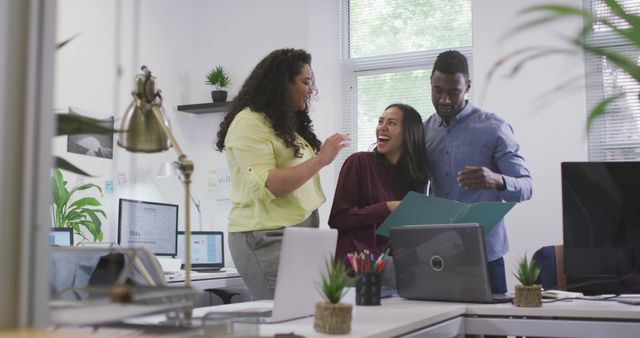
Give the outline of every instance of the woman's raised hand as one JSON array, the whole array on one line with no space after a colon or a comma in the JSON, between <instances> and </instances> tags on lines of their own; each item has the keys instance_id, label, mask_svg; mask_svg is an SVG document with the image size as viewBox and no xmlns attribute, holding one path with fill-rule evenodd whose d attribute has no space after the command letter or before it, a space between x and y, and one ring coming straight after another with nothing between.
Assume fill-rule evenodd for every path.
<instances>
[{"instance_id":1,"label":"woman's raised hand","mask_svg":"<svg viewBox=\"0 0 640 338\"><path fill-rule=\"evenodd\" d=\"M320 151L317 156L323 166L330 164L336 157L339 152L348 145L349 141L351 140L349 135L345 134L336 133L329 137L328 137L322 145Z\"/></svg>"}]
</instances>

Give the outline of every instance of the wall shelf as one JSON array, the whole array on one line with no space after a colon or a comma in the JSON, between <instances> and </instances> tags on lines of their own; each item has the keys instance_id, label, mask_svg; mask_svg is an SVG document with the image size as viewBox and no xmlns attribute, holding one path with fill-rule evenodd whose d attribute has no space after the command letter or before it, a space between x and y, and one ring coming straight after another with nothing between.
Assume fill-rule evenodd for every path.
<instances>
[{"instance_id":1,"label":"wall shelf","mask_svg":"<svg viewBox=\"0 0 640 338\"><path fill-rule=\"evenodd\" d=\"M230 102L219 102L213 103L214 102L210 103L195 104L183 105L178 105L176 110L180 111L195 114L203 114L214 113L227 112Z\"/></svg>"}]
</instances>

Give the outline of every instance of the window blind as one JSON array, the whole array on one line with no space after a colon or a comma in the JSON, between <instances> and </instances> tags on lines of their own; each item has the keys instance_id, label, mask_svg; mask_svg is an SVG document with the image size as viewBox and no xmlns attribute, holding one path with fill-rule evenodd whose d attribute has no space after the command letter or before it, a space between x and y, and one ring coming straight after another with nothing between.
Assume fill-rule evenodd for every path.
<instances>
[{"instance_id":1,"label":"window blind","mask_svg":"<svg viewBox=\"0 0 640 338\"><path fill-rule=\"evenodd\" d=\"M370 150L374 146L377 120L387 106L393 103L404 103L413 106L425 119L435 111L431 103L429 78L433 64L438 54L445 50L456 49L467 56L472 65L472 33L471 0L452 0L448 1L432 0L342 0L340 8L341 28L341 49L342 73L345 86L340 122L342 132L349 133L352 139L350 147L341 153L337 160L338 172L344 159L354 152Z\"/></svg>"},{"instance_id":2,"label":"window blind","mask_svg":"<svg viewBox=\"0 0 640 338\"><path fill-rule=\"evenodd\" d=\"M587 106L589 110L596 106L601 100L619 94L619 99L610 104L603 115L594 121L588 135L589 159L593 161L617 161L640 160L640 100L638 96L640 92L640 85L631 77L616 67L605 57L588 54L584 57L586 61L586 70ZM640 60L640 51L634 46L611 32L611 28L601 24L594 24L592 33L587 40L589 44L610 49L623 54L632 59ZM586 0L583 5L591 10L594 15L611 21L616 27L625 28L624 20L616 19L604 2L600 0ZM634 0L618 0L626 12L636 15L640 15L640 1Z\"/></svg>"}]
</instances>

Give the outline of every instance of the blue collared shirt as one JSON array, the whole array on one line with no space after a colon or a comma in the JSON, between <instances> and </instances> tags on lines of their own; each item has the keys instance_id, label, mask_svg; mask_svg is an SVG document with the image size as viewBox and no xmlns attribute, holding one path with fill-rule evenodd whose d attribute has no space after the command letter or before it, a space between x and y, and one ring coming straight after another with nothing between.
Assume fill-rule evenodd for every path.
<instances>
[{"instance_id":1,"label":"blue collared shirt","mask_svg":"<svg viewBox=\"0 0 640 338\"><path fill-rule=\"evenodd\" d=\"M532 178L523 158L519 153L519 146L514 137L512 127L502 119L494 114L480 110L467 102L465 108L450 120L448 125L438 114L433 114L424 122L428 165L430 180L429 194L435 196L467 203L487 201L499 201L518 202L530 199L532 195ZM494 189L467 190L458 186L456 174L466 166L482 166L502 175L505 183L505 189L501 191ZM500 220L489 233L485 234L485 241L488 261L493 261L505 255L509 248L504 220Z\"/></svg>"}]
</instances>

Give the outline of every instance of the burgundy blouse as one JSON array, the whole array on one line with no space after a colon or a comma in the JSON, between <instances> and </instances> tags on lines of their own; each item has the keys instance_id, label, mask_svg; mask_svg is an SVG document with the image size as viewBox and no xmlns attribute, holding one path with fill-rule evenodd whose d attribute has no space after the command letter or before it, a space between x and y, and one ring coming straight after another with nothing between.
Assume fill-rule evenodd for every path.
<instances>
[{"instance_id":1,"label":"burgundy blouse","mask_svg":"<svg viewBox=\"0 0 640 338\"><path fill-rule=\"evenodd\" d=\"M419 189L414 189L402 182L399 168L385 161L381 162L375 159L373 152L359 152L353 154L344 162L338 180L330 216L328 222L330 227L339 230L336 256L344 259L349 252L360 252L366 249L378 254L385 250L389 239L375 234L376 229L390 213L386 204L387 201L400 200L411 190L423 191Z\"/></svg>"}]
</instances>

